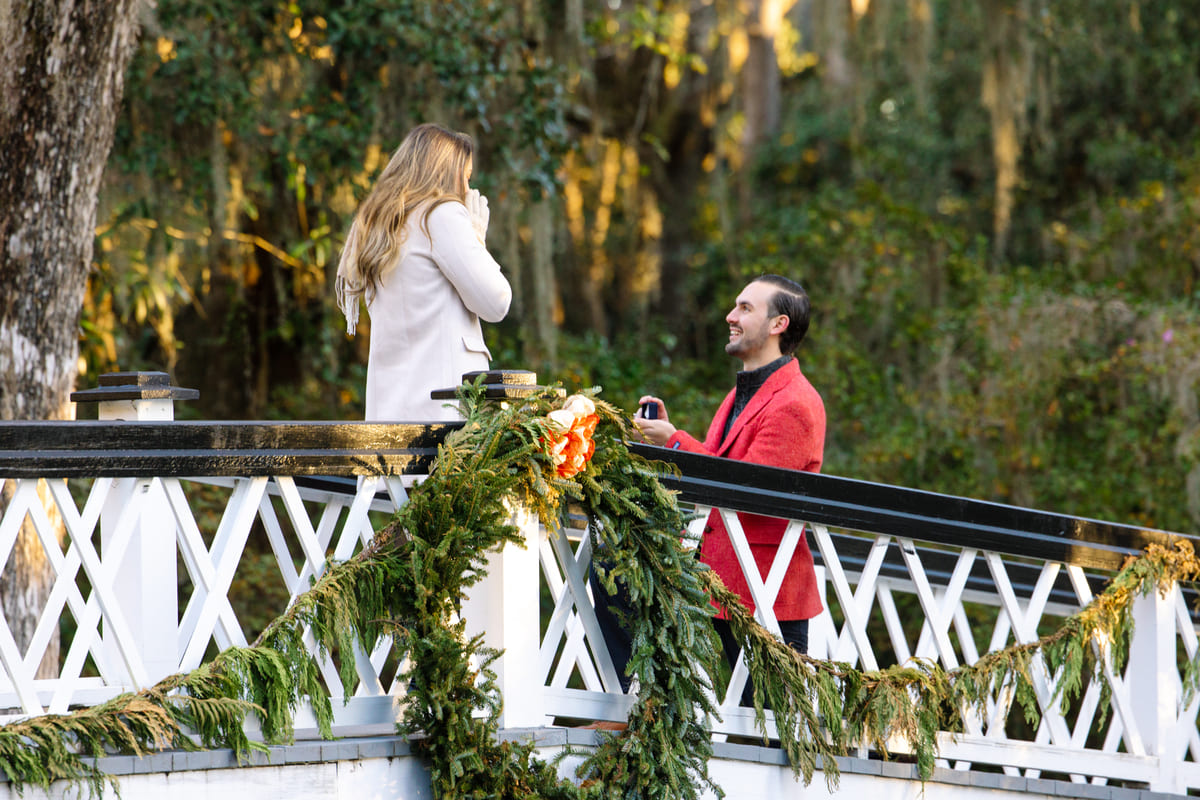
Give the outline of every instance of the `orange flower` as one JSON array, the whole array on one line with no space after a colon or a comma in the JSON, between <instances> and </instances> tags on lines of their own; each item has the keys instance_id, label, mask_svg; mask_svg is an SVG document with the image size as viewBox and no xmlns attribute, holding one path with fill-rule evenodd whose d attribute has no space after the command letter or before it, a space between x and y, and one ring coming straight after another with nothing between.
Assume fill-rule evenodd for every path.
<instances>
[{"instance_id":1,"label":"orange flower","mask_svg":"<svg viewBox=\"0 0 1200 800\"><path fill-rule=\"evenodd\" d=\"M595 413L595 405L591 400L581 395L573 395L564 403L564 407L547 415L548 427L547 451L556 467L559 477L571 478L585 468L595 451L595 444L592 438L600 418Z\"/></svg>"}]
</instances>

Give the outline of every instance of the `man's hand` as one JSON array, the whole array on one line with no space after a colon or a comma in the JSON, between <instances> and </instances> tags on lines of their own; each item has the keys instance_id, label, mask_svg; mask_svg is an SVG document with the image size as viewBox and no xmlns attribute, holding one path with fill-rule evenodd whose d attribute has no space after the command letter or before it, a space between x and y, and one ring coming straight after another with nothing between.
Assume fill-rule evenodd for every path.
<instances>
[{"instance_id":1,"label":"man's hand","mask_svg":"<svg viewBox=\"0 0 1200 800\"><path fill-rule=\"evenodd\" d=\"M651 396L643 396L639 401L639 409L634 418L634 425L646 442L661 446L676 432L675 426L670 423L665 404L661 399ZM644 415L641 406L647 403L652 403L657 406L658 412L656 419L647 419Z\"/></svg>"}]
</instances>

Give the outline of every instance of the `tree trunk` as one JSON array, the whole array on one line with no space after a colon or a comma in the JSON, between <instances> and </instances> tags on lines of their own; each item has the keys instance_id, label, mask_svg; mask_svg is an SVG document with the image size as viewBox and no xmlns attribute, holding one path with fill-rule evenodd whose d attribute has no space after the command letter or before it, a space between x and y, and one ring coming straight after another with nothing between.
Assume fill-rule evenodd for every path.
<instances>
[{"instance_id":1,"label":"tree trunk","mask_svg":"<svg viewBox=\"0 0 1200 800\"><path fill-rule=\"evenodd\" d=\"M696 299L687 287L693 272L692 259L696 251L695 219L707 170L722 170L718 157L728 159L729 154L718 152L717 130L723 102L724 84L731 78L726 40L718 34L721 23L717 6L692 3L687 35L687 51L701 54L708 66L706 73L684 70L678 85L665 94L662 106L655 114L652 131L668 155L664 160L652 151L645 151L642 161L649 166L649 182L656 196L661 218L658 265L660 276L657 296L651 296L651 312L686 321L674 331L685 341L699 326L701 339L707 340L707 333L696 322L705 316L694 309ZM706 358L712 354L707 347L699 346L694 351ZM715 199L719 208L724 207L724 198L719 195Z\"/></svg>"},{"instance_id":2,"label":"tree trunk","mask_svg":"<svg viewBox=\"0 0 1200 800\"><path fill-rule=\"evenodd\" d=\"M539 360L557 366L557 327L561 312L556 303L558 292L555 284L554 263L554 223L550 198L543 198L533 202L529 209L529 224L531 239L527 273L532 287L532 326Z\"/></svg>"},{"instance_id":3,"label":"tree trunk","mask_svg":"<svg viewBox=\"0 0 1200 800\"><path fill-rule=\"evenodd\" d=\"M857 69L848 52L850 48L850 32L855 23L851 13L852 9L845 0L810 0L812 7L814 43L821 56L821 76L826 88L826 95L831 101L843 106L852 105L853 89L857 81Z\"/></svg>"},{"instance_id":4,"label":"tree trunk","mask_svg":"<svg viewBox=\"0 0 1200 800\"><path fill-rule=\"evenodd\" d=\"M127 65L136 40L139 0L9 0L0 7L0 175L0 419L70 419L75 415L69 399L77 373L79 322L92 254L98 190L110 148ZM54 577L39 542L27 523L5 564L0 582L0 602L19 646L25 648ZM49 647L38 674L56 673L58 644Z\"/></svg>"},{"instance_id":5,"label":"tree trunk","mask_svg":"<svg viewBox=\"0 0 1200 800\"><path fill-rule=\"evenodd\" d=\"M987 27L981 96L983 104L989 111L992 132L995 185L993 217L993 259L998 262L1005 260L1019 176L1021 144L1027 123L1027 99L1032 80L1032 42L1028 33L1029 3L1025 0L988 0L985 6Z\"/></svg>"},{"instance_id":6,"label":"tree trunk","mask_svg":"<svg viewBox=\"0 0 1200 800\"><path fill-rule=\"evenodd\" d=\"M780 123L781 81L775 42L784 14L784 0L753 0L750 5L746 26L747 54L741 73L741 90L745 124L741 136L742 166L739 182L739 216L743 223L748 223L752 216L751 205L754 181L754 167L761 145L777 135Z\"/></svg>"},{"instance_id":7,"label":"tree trunk","mask_svg":"<svg viewBox=\"0 0 1200 800\"><path fill-rule=\"evenodd\" d=\"M745 116L742 143L747 164L752 164L757 148L778 132L780 116L781 77L774 43L780 30L786 7L792 5L781 0L754 0L747 21L747 56L742 75L743 101Z\"/></svg>"},{"instance_id":8,"label":"tree trunk","mask_svg":"<svg viewBox=\"0 0 1200 800\"><path fill-rule=\"evenodd\" d=\"M933 3L929 0L907 0L907 20L905 25L907 45L904 49L904 59L908 76L914 88L917 113L923 117L927 114L930 107L931 58L934 51L934 42L935 24Z\"/></svg>"}]
</instances>

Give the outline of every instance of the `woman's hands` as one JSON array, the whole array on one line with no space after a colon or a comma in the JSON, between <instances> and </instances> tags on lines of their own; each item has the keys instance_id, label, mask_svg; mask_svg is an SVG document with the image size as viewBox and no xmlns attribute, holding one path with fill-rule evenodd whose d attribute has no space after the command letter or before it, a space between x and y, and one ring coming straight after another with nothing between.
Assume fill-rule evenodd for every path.
<instances>
[{"instance_id":1,"label":"woman's hands","mask_svg":"<svg viewBox=\"0 0 1200 800\"><path fill-rule=\"evenodd\" d=\"M485 242L490 215L487 198L475 189L468 189L465 198L465 205L467 209L473 226L481 242Z\"/></svg>"}]
</instances>

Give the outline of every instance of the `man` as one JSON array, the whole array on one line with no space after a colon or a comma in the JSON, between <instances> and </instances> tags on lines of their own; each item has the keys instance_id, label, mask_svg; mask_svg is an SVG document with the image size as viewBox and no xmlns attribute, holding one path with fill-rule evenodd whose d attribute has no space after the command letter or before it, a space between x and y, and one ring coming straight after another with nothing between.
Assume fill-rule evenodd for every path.
<instances>
[{"instance_id":1,"label":"man","mask_svg":"<svg viewBox=\"0 0 1200 800\"><path fill-rule=\"evenodd\" d=\"M822 399L802 373L793 354L808 330L811 301L798 283L778 275L762 275L744 288L726 319L730 329L726 352L743 362L734 387L717 410L703 443L670 423L664 401L652 396L642 397L640 403L657 405L657 419L648 418L639 409L634 422L647 442L667 447L784 468L818 472L822 463L826 421ZM792 558L773 608L785 642L802 653L807 651L808 620L822 611L812 559L806 539L802 537ZM727 531L716 510L710 515L701 546L701 558L751 611L755 607ZM769 571L787 524L785 520L739 513L739 519L763 580ZM727 653L736 656L737 650L724 619L716 621Z\"/></svg>"}]
</instances>

